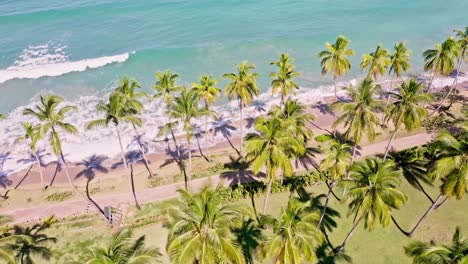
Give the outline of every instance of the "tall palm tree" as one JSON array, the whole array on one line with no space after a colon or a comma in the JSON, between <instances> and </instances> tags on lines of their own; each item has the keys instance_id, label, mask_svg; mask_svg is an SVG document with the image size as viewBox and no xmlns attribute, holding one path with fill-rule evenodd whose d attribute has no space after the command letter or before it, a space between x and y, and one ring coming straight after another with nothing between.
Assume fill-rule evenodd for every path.
<instances>
[{"instance_id":1,"label":"tall palm tree","mask_svg":"<svg viewBox=\"0 0 468 264\"><path fill-rule=\"evenodd\" d=\"M460 228L456 226L456 229L452 239L452 243L447 245L445 244L437 244L432 241L430 243L426 243L421 241L413 241L408 244L404 247L405 252L408 256L413 258L413 264L439 263L442 264L460 264L467 263L468 259L468 239L463 239L460 233Z\"/></svg>"},{"instance_id":2,"label":"tall palm tree","mask_svg":"<svg viewBox=\"0 0 468 264\"><path fill-rule=\"evenodd\" d=\"M293 172L292 165L290 159L293 154L302 155L305 151L305 146L304 142L295 137L288 131L283 128L281 119L274 117L259 117L254 125L256 132L247 134L245 138L246 142L246 160L250 162L252 170L256 174L265 166L266 172L267 188L263 210L263 214L265 214L273 180L277 177L278 170L281 170L285 176L291 176Z\"/></svg>"},{"instance_id":3,"label":"tall palm tree","mask_svg":"<svg viewBox=\"0 0 468 264\"><path fill-rule=\"evenodd\" d=\"M390 86L388 92L391 92L393 89L393 82L395 77L399 77L405 72L407 72L410 67L410 64L409 64L411 52L405 45L404 43L400 42L395 44L394 48L394 52L390 57L390 62L389 74L391 74L391 79ZM389 101L390 95L388 95L387 98L387 102Z\"/></svg>"},{"instance_id":4,"label":"tall palm tree","mask_svg":"<svg viewBox=\"0 0 468 264\"><path fill-rule=\"evenodd\" d=\"M244 210L238 205L224 203L217 194L216 191L207 186L202 189L200 193L192 194L184 190L179 190L180 198L180 203L175 207L170 209L169 214L171 217L167 247L166 249L171 259L175 263L196 263L203 264L226 263L245 263L240 246L235 241L235 236L233 235L232 228L243 219Z\"/></svg>"},{"instance_id":5,"label":"tall palm tree","mask_svg":"<svg viewBox=\"0 0 468 264\"><path fill-rule=\"evenodd\" d=\"M468 171L468 156L465 154L468 153L468 131L464 130L457 138L443 129L437 137L434 142L436 149L436 158L429 170L428 176L433 182L439 180L442 182L440 188L441 192L434 202L420 219L412 230L406 235L410 236L414 233L431 211L440 206L439 203L445 196L447 199L454 198L458 200L462 199L468 190L468 183L467 179Z\"/></svg>"},{"instance_id":6,"label":"tall palm tree","mask_svg":"<svg viewBox=\"0 0 468 264\"><path fill-rule=\"evenodd\" d=\"M248 61L244 61L240 64L235 64L237 73L227 73L222 76L231 82L225 87L225 93L227 94L230 101L237 97L240 114L240 146L239 148L240 156L242 156L243 136L243 109L245 106L250 104L254 96L259 96L259 89L256 82L256 78L260 75L258 73L250 71L256 70L254 64L248 64Z\"/></svg>"},{"instance_id":7,"label":"tall palm tree","mask_svg":"<svg viewBox=\"0 0 468 264\"><path fill-rule=\"evenodd\" d=\"M354 142L352 159L354 160L356 153L356 146L360 144L364 134L366 134L368 139L371 141L375 139L376 133L376 129L380 122L376 114L376 110L384 110L380 100L373 98L382 91L380 85L374 85L373 81L369 78L366 78L357 88L350 86L347 90L347 95L351 101L347 102L336 102L330 107L334 110L340 111L343 114L337 119L333 125L334 128L343 123L346 128L345 134L345 138Z\"/></svg>"},{"instance_id":8,"label":"tall palm tree","mask_svg":"<svg viewBox=\"0 0 468 264\"><path fill-rule=\"evenodd\" d=\"M320 231L317 227L317 223L319 218L319 213L315 210L310 210L311 205L310 201L304 203L300 201L294 196L289 200L287 208L282 208L281 213L278 220L272 217L268 217L267 225L272 226L273 232L264 245L265 255L275 263L289 264L300 263L310 263L316 260L316 247L322 242L323 237Z\"/></svg>"},{"instance_id":9,"label":"tall palm tree","mask_svg":"<svg viewBox=\"0 0 468 264\"><path fill-rule=\"evenodd\" d=\"M455 30L458 41L459 50L458 54L456 70L456 76L452 85L449 91L443 99L442 99L437 108L434 112L437 112L441 107L446 99L452 94L453 90L457 87L458 83L458 79L463 61L468 61L468 27L465 27L464 30Z\"/></svg>"},{"instance_id":10,"label":"tall palm tree","mask_svg":"<svg viewBox=\"0 0 468 264\"><path fill-rule=\"evenodd\" d=\"M407 196L397 188L400 184L401 171L397 170L391 161L384 162L377 158L370 158L352 165L351 170L352 185L345 199L351 199L348 215L354 215L353 219L354 224L351 230L346 237L342 244L337 250L341 251L345 248L346 244L361 221L364 221L364 228L371 230L379 223L384 227L388 226L391 221L391 209L399 209L402 204L406 202Z\"/></svg>"},{"instance_id":11,"label":"tall palm tree","mask_svg":"<svg viewBox=\"0 0 468 264\"><path fill-rule=\"evenodd\" d=\"M398 88L398 92L390 92L389 95L395 99L391 106L387 116L387 120L392 120L394 126L394 130L386 148L383 160L386 159L392 143L398 130L403 124L406 130L411 131L421 126L421 122L427 117L427 109L423 105L428 102L432 101L432 95L427 93L423 93L423 87L422 83L418 83L414 78L409 81L404 83Z\"/></svg>"},{"instance_id":12,"label":"tall palm tree","mask_svg":"<svg viewBox=\"0 0 468 264\"><path fill-rule=\"evenodd\" d=\"M289 57L288 53L284 53L280 55L279 61L271 62L270 65L274 65L278 67L278 72L271 72L269 77L273 78L271 84L272 88L272 92L273 96L279 89L281 96L281 105L284 105L285 97L291 94L295 95L296 93L295 89L299 89L299 86L294 82L294 78L300 75L300 73L296 71L295 66L293 63L294 59Z\"/></svg>"},{"instance_id":13,"label":"tall palm tree","mask_svg":"<svg viewBox=\"0 0 468 264\"><path fill-rule=\"evenodd\" d=\"M143 105L138 98L143 97L147 97L147 93L140 91L136 91L136 89L141 88L139 84L136 80L132 80L125 76L124 76L119 86L115 89L114 93L120 93L122 96L123 111L128 115L141 115L144 109ZM147 157L146 152L140 140L136 141L139 150L141 154L146 168L149 174L150 178L154 178L154 174L152 171ZM133 128L135 132L135 137L138 138L142 137L138 131L137 127L135 123L131 123ZM144 124L141 122L141 126Z\"/></svg>"},{"instance_id":14,"label":"tall palm tree","mask_svg":"<svg viewBox=\"0 0 468 264\"><path fill-rule=\"evenodd\" d=\"M372 77L375 81L379 74L384 75L387 69L391 64L391 59L389 54L387 50L381 47L381 45L377 45L377 47L375 51L368 54L363 54L362 59L360 66L363 72L367 67L369 70L367 77L369 78Z\"/></svg>"},{"instance_id":15,"label":"tall palm tree","mask_svg":"<svg viewBox=\"0 0 468 264\"><path fill-rule=\"evenodd\" d=\"M161 255L158 249L154 247L149 247L145 246L145 237L144 235L132 241L132 233L127 229L122 229L113 235L110 241L106 247L91 249L83 259L70 261L70 264L88 263L99 264L107 264L148 263L160 263L159 258Z\"/></svg>"},{"instance_id":16,"label":"tall palm tree","mask_svg":"<svg viewBox=\"0 0 468 264\"><path fill-rule=\"evenodd\" d=\"M59 105L63 102L63 98L52 94L40 97L40 105L36 105L35 110L30 108L25 108L23 111L23 115L32 116L36 118L40 123L38 130L40 138L48 134L50 135L50 144L53 151L63 163L63 167L68 181L73 190L83 198L87 200L85 196L77 189L73 182L69 173L68 167L64 157L60 137L57 129L61 129L63 131L73 135L79 134L76 127L71 124L64 121L65 115L69 112L78 109L74 106L64 106L59 109Z\"/></svg>"},{"instance_id":17,"label":"tall palm tree","mask_svg":"<svg viewBox=\"0 0 468 264\"><path fill-rule=\"evenodd\" d=\"M450 74L455 67L455 61L458 56L459 48L459 43L452 37L450 37L441 44L436 44L434 49L428 49L423 52L424 62L425 60L424 71L432 71L432 76L427 89L428 93L431 90L433 81L435 76L439 74L446 76Z\"/></svg>"},{"instance_id":18,"label":"tall palm tree","mask_svg":"<svg viewBox=\"0 0 468 264\"><path fill-rule=\"evenodd\" d=\"M16 139L14 143L19 143L19 142L28 140L30 150L35 159L39 169L40 176L42 188L43 189L45 190L44 176L43 173L42 164L37 154L36 146L37 142L41 139L41 136L39 132L39 127L35 127L32 123L28 122L23 122L22 125L24 132L24 134Z\"/></svg>"},{"instance_id":19,"label":"tall palm tree","mask_svg":"<svg viewBox=\"0 0 468 264\"><path fill-rule=\"evenodd\" d=\"M342 178L344 177L350 166L352 157L351 152L352 147L333 138L326 155L320 164L320 169L322 172L326 172L327 178L326 184L327 184L329 190L326 196L325 204L319 221L317 226L320 230L320 228L325 216L329 201L330 195L332 193L333 189Z\"/></svg>"},{"instance_id":20,"label":"tall palm tree","mask_svg":"<svg viewBox=\"0 0 468 264\"><path fill-rule=\"evenodd\" d=\"M171 104L174 96L178 91L182 90L182 87L176 85L176 81L179 75L171 72L171 70L168 70L164 72L157 72L155 76L156 76L156 83L152 88L155 92L152 98L162 98L166 105L167 106Z\"/></svg>"},{"instance_id":21,"label":"tall palm tree","mask_svg":"<svg viewBox=\"0 0 468 264\"><path fill-rule=\"evenodd\" d=\"M350 41L345 37L340 34L334 44L327 43L326 41L325 45L328 50L321 51L317 57L322 59L320 64L322 68L322 74L324 75L331 71L333 72L334 89L335 97L336 99L337 95L337 91L336 82L337 77L346 75L351 68L351 64L348 57L355 55L355 51L348 48Z\"/></svg>"},{"instance_id":22,"label":"tall palm tree","mask_svg":"<svg viewBox=\"0 0 468 264\"><path fill-rule=\"evenodd\" d=\"M168 111L168 117L179 120L182 125L186 135L189 157L188 177L188 181L191 181L192 171L191 140L193 136L194 127L192 123L193 119L202 117L202 116L210 114L206 107L200 108L198 104L198 94L192 89L189 90L185 87L180 94L181 95L175 97L173 103L170 107ZM185 185L187 189L187 179L185 179Z\"/></svg>"},{"instance_id":23,"label":"tall palm tree","mask_svg":"<svg viewBox=\"0 0 468 264\"><path fill-rule=\"evenodd\" d=\"M221 89L216 86L218 80L212 76L202 75L200 78L199 83L193 83L192 86L194 90L198 95L199 99L203 99L206 109L210 110L211 104L215 103L217 97L220 95ZM204 129L205 133L204 140L204 145L206 149L206 139L208 135L208 127L207 129L208 121L208 115L206 115L204 122Z\"/></svg>"},{"instance_id":24,"label":"tall palm tree","mask_svg":"<svg viewBox=\"0 0 468 264\"><path fill-rule=\"evenodd\" d=\"M88 122L87 129L91 129L97 127L101 127L103 126L108 127L111 122L114 126L116 130L116 133L120 147L122 160L125 168L128 168L128 163L123 146L120 131L120 124L125 122L135 124L141 126L142 120L137 117L132 115L128 115L125 110L123 102L124 100L122 94L118 93L112 93L109 98L109 103L100 102L97 107L97 110L102 112L105 114L104 118L98 119ZM129 173L129 181L130 191L135 198L135 193L133 188L134 184L133 181L133 177ZM138 205L136 198L135 199L135 204Z\"/></svg>"}]
</instances>

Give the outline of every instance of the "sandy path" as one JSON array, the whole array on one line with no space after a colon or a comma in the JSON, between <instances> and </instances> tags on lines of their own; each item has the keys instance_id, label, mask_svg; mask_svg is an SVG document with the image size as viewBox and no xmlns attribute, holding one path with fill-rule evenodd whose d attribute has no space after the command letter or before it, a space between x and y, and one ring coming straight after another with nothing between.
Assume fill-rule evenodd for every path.
<instances>
[{"instance_id":1,"label":"sandy path","mask_svg":"<svg viewBox=\"0 0 468 264\"><path fill-rule=\"evenodd\" d=\"M67 201L51 205L44 205L22 209L18 209L2 212L2 214L14 217L14 223L22 223L35 220L40 219L49 215L54 215L59 218L86 213L87 208L91 209L86 201L80 200L74 200L72 201ZM177 196L177 190L185 185L182 182L178 183L162 186L156 188L143 190L137 193L138 200L142 203L164 200ZM431 134L419 134L395 139L394 142L395 150L399 150L427 143L432 139ZM101 205L117 206L122 203L132 203L133 200L129 193L123 193L121 194L114 194L110 195L96 196L95 200ZM199 190L207 184L210 184L214 186L220 184L229 185L232 179L226 179L218 175L194 180L189 183L190 188L193 192ZM388 141L383 141L373 144L363 146L361 152L361 156L365 156L374 155L378 153L382 153Z\"/></svg>"}]
</instances>

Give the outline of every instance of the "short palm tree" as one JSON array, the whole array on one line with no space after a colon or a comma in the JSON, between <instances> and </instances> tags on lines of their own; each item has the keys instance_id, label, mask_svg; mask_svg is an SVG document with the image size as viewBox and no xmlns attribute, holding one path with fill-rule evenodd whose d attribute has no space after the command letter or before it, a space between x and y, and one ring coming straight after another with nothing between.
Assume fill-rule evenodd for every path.
<instances>
[{"instance_id":1,"label":"short palm tree","mask_svg":"<svg viewBox=\"0 0 468 264\"><path fill-rule=\"evenodd\" d=\"M198 194L192 194L184 190L179 190L180 198L180 203L175 207L168 210L171 217L167 247L166 249L173 263L195 263L204 264L227 263L244 263L244 260L241 248L235 241L235 237L232 232L232 228L242 221L244 210L238 205L224 203L213 189L209 187L204 187Z\"/></svg>"},{"instance_id":2,"label":"short palm tree","mask_svg":"<svg viewBox=\"0 0 468 264\"><path fill-rule=\"evenodd\" d=\"M379 223L384 227L388 226L391 221L391 209L400 209L400 206L406 202L407 197L404 193L397 189L400 184L401 171L397 170L393 162L389 161L384 162L377 158L370 158L356 163L350 168L351 172L351 187L345 199L350 199L348 216L353 215L353 219L354 225L337 251L342 251L353 233L361 221L364 221L364 228L371 230Z\"/></svg>"},{"instance_id":3,"label":"short palm tree","mask_svg":"<svg viewBox=\"0 0 468 264\"><path fill-rule=\"evenodd\" d=\"M395 44L394 48L394 52L390 57L390 62L389 74L391 74L391 79L390 86L388 91L391 92L393 89L393 82L395 77L401 77L401 75L409 70L410 66L409 62L410 60L411 51L406 47L404 43L400 42ZM390 96L391 95L388 95L387 100L387 102Z\"/></svg>"},{"instance_id":4,"label":"short palm tree","mask_svg":"<svg viewBox=\"0 0 468 264\"><path fill-rule=\"evenodd\" d=\"M425 60L424 71L432 71L432 76L429 83L428 88L427 87L428 92L431 90L433 81L435 76L439 74L446 76L450 74L455 67L455 61L458 56L459 48L459 43L452 37L450 37L441 44L436 44L434 49L428 49L423 52L424 62Z\"/></svg>"},{"instance_id":5,"label":"short palm tree","mask_svg":"<svg viewBox=\"0 0 468 264\"><path fill-rule=\"evenodd\" d=\"M24 134L16 139L15 142L16 143L27 140L29 145L30 150L35 159L39 169L40 176L42 188L45 190L44 176L43 173L42 164L37 154L36 144L41 138L41 136L39 132L39 127L33 125L32 123L28 122L23 122L22 125L24 133Z\"/></svg>"},{"instance_id":6,"label":"short palm tree","mask_svg":"<svg viewBox=\"0 0 468 264\"><path fill-rule=\"evenodd\" d=\"M376 81L379 74L383 76L390 65L391 67L391 59L389 54L387 50L378 45L375 51L368 54L363 54L362 59L360 66L363 72L366 68L370 68L368 73L367 78L372 78Z\"/></svg>"},{"instance_id":7,"label":"short palm tree","mask_svg":"<svg viewBox=\"0 0 468 264\"><path fill-rule=\"evenodd\" d=\"M243 108L251 103L252 98L259 95L259 89L257 85L256 79L259 75L255 72L250 72L256 69L253 64L249 64L245 61L240 64L236 64L237 73L227 73L222 76L231 82L225 87L225 93L227 94L230 101L237 97L240 114L240 146L239 150L240 156L242 156L243 136Z\"/></svg>"},{"instance_id":8,"label":"short palm tree","mask_svg":"<svg viewBox=\"0 0 468 264\"><path fill-rule=\"evenodd\" d=\"M351 140L354 142L353 153L353 160L356 153L356 145L359 145L365 133L370 141L375 140L376 133L376 129L380 122L376 114L376 110L383 110L383 106L380 100L373 98L382 91L380 85L374 85L373 81L369 78L366 78L357 88L350 86L347 90L347 95L351 101L347 102L336 102L330 107L334 110L337 110L341 112L341 116L337 119L333 125L334 128L343 123L346 128L345 136L347 140Z\"/></svg>"},{"instance_id":9,"label":"short palm tree","mask_svg":"<svg viewBox=\"0 0 468 264\"><path fill-rule=\"evenodd\" d=\"M430 243L426 243L421 241L413 241L408 244L404 247L406 254L413 259L413 264L439 263L442 264L462 264L467 263L468 259L468 239L463 239L460 233L460 228L456 226L456 229L452 239L452 243L447 245L445 244L437 244L432 241Z\"/></svg>"},{"instance_id":10,"label":"short palm tree","mask_svg":"<svg viewBox=\"0 0 468 264\"><path fill-rule=\"evenodd\" d=\"M444 129L437 137L434 142L436 149L436 158L429 170L428 177L434 182L440 179L442 183L440 187L441 192L434 202L420 219L412 230L406 235L411 236L431 211L440 206L439 203L444 196L448 199L453 198L461 201L468 190L468 156L465 154L468 153L468 133L465 129L457 138L446 131Z\"/></svg>"},{"instance_id":11,"label":"short palm tree","mask_svg":"<svg viewBox=\"0 0 468 264\"><path fill-rule=\"evenodd\" d=\"M38 130L40 138L50 133L50 144L54 153L56 154L63 163L63 167L68 181L70 185L76 193L86 199L83 194L81 194L74 184L69 173L68 167L64 157L60 137L57 129L61 129L63 131L73 135L79 134L76 127L71 124L64 121L65 115L72 110L76 110L76 106L64 106L59 109L59 105L63 102L63 98L52 94L40 97L41 105L36 105L35 110L30 108L25 108L23 111L23 115L31 116L35 117L40 124Z\"/></svg>"},{"instance_id":12,"label":"short palm tree","mask_svg":"<svg viewBox=\"0 0 468 264\"><path fill-rule=\"evenodd\" d=\"M157 72L155 76L156 76L156 83L152 88L155 92L152 98L161 98L166 105L166 107L172 103L175 94L183 88L176 85L176 81L179 75L171 72L171 70L167 70L166 72Z\"/></svg>"},{"instance_id":13,"label":"short palm tree","mask_svg":"<svg viewBox=\"0 0 468 264\"><path fill-rule=\"evenodd\" d=\"M125 76L124 76L119 85L115 90L114 93L119 93L122 95L121 100L122 98L123 110L127 116L133 115L136 116L141 114L144 109L143 104L139 100L140 97L147 97L147 93L140 91L136 91L136 89L141 88L139 84L136 80L132 80ZM154 174L150 168L150 165L144 148L142 145L140 140L137 140L137 145L141 154L146 168L149 174L150 178L154 178ZM132 126L135 132L135 137L137 138L141 137L141 136L137 129L137 124L132 122ZM141 126L143 126L143 122L141 122Z\"/></svg>"},{"instance_id":14,"label":"short palm tree","mask_svg":"<svg viewBox=\"0 0 468 264\"><path fill-rule=\"evenodd\" d=\"M328 193L327 193L325 202L320 219L317 226L319 230L326 214L327 206L328 208L329 199L334 187L342 180L349 168L351 164L352 155L351 152L352 147L335 139L332 139L326 156L320 163L320 170L326 173L327 177L326 183L329 189Z\"/></svg>"},{"instance_id":15,"label":"short palm tree","mask_svg":"<svg viewBox=\"0 0 468 264\"><path fill-rule=\"evenodd\" d=\"M160 263L159 258L161 255L158 249L153 247L145 247L145 237L144 235L135 240L132 239L132 233L127 229L122 229L113 235L108 245L104 248L99 248L91 249L80 261L75 260L67 262L73 264L85 263L94 264L107 264L148 263Z\"/></svg>"},{"instance_id":16,"label":"short palm tree","mask_svg":"<svg viewBox=\"0 0 468 264\"><path fill-rule=\"evenodd\" d=\"M336 82L337 77L346 75L351 68L351 63L348 58L355 55L355 51L348 48L350 41L344 36L340 35L337 39L334 44L327 43L326 41L325 45L328 50L321 51L318 55L318 58L322 59L320 64L322 68L322 74L324 75L330 72L333 72L334 89L335 97L336 99L337 95L337 91Z\"/></svg>"},{"instance_id":17,"label":"short palm tree","mask_svg":"<svg viewBox=\"0 0 468 264\"><path fill-rule=\"evenodd\" d=\"M221 89L216 86L218 80L212 76L202 75L200 78L199 83L193 83L192 88L204 102L206 109L210 110L211 104L215 103L217 97L220 95ZM206 149L206 139L208 135L208 115L206 115L204 122L204 132L205 130L204 143Z\"/></svg>"},{"instance_id":18,"label":"short palm tree","mask_svg":"<svg viewBox=\"0 0 468 264\"><path fill-rule=\"evenodd\" d=\"M289 200L287 208L282 208L281 213L278 219L269 216L265 221L267 226L271 226L273 232L267 239L264 248L266 258L271 259L274 263L278 264L311 263L317 259L315 252L318 245L322 243L323 237L320 231L317 227L317 223L319 219L319 213L315 210L310 210L311 202L301 202L295 196Z\"/></svg>"},{"instance_id":19,"label":"short palm tree","mask_svg":"<svg viewBox=\"0 0 468 264\"><path fill-rule=\"evenodd\" d=\"M458 79L463 61L468 61L468 27L465 27L464 30L455 30L457 38L459 49L457 61L456 72L456 76L452 85L449 91L446 95L442 100L439 105L435 111L436 112L440 109L446 99L452 94L453 90L457 87L458 83Z\"/></svg>"},{"instance_id":20,"label":"short palm tree","mask_svg":"<svg viewBox=\"0 0 468 264\"><path fill-rule=\"evenodd\" d=\"M288 53L284 53L280 55L279 61L271 62L270 65L274 65L278 67L278 72L270 72L270 77L274 79L271 81L272 91L273 95L280 91L281 99L281 105L283 105L286 97L290 94L296 95L296 89L299 89L299 86L294 82L294 78L300 75L300 73L296 71L295 66L293 63L294 59L289 57Z\"/></svg>"},{"instance_id":21,"label":"short palm tree","mask_svg":"<svg viewBox=\"0 0 468 264\"><path fill-rule=\"evenodd\" d=\"M293 155L302 155L305 151L305 144L291 133L283 128L283 123L281 119L274 117L259 117L254 125L256 132L247 134L245 138L246 142L246 160L251 162L251 168L256 175L264 166L266 170L267 190L263 210L263 214L265 214L273 180L277 177L278 170L281 170L285 176L291 176L293 172L292 164L290 160Z\"/></svg>"},{"instance_id":22,"label":"short palm tree","mask_svg":"<svg viewBox=\"0 0 468 264\"><path fill-rule=\"evenodd\" d=\"M182 125L186 135L189 157L188 175L188 179L185 179L185 185L187 189L187 180L190 181L192 174L192 165L191 144L191 140L193 136L194 127L192 123L194 119L199 118L210 113L206 108L200 108L198 104L198 94L192 89L189 90L185 87L181 92L179 96L176 96L168 111L168 116L173 119L179 120Z\"/></svg>"},{"instance_id":23,"label":"short palm tree","mask_svg":"<svg viewBox=\"0 0 468 264\"><path fill-rule=\"evenodd\" d=\"M409 81L404 83L398 88L398 92L389 92L390 96L394 98L394 102L391 106L387 116L387 120L392 120L394 126L394 130L386 148L384 156L384 162L387 157L389 151L398 129L404 124L406 130L411 131L421 126L421 122L427 117L427 110L423 105L432 101L432 94L424 93L422 83L418 83L414 78Z\"/></svg>"}]
</instances>

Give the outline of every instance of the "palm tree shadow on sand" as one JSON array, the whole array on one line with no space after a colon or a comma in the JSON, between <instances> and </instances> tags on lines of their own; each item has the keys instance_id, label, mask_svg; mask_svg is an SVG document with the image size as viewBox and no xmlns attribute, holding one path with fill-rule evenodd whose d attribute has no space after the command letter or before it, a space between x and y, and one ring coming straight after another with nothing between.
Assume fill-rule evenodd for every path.
<instances>
[{"instance_id":1,"label":"palm tree shadow on sand","mask_svg":"<svg viewBox=\"0 0 468 264\"><path fill-rule=\"evenodd\" d=\"M25 164L26 165L30 165L24 176L22 178L17 184L14 188L15 189L19 188L21 184L22 184L29 174L33 167L36 163L36 158L33 153L29 153L29 157L17 160L17 163ZM43 158L49 155L47 152L46 154L44 149L41 149L37 150L36 154L39 160L40 164L41 167L45 167L46 165Z\"/></svg>"},{"instance_id":2,"label":"palm tree shadow on sand","mask_svg":"<svg viewBox=\"0 0 468 264\"><path fill-rule=\"evenodd\" d=\"M229 119L223 116L219 116L212 122L212 126L214 130L215 137L218 133L222 135L227 141L231 147L232 148L236 151L239 156L241 154L240 153L238 149L233 145L231 140L229 139L232 137L232 133L233 131L237 131L237 128L230 124L233 122L232 119Z\"/></svg>"},{"instance_id":3,"label":"palm tree shadow on sand","mask_svg":"<svg viewBox=\"0 0 468 264\"><path fill-rule=\"evenodd\" d=\"M49 163L45 165L47 166L55 164L55 169L54 174L49 184L44 188L47 189L48 187L52 187L58 174L62 171L63 167L62 158L59 158L58 156L57 160L49 162ZM65 154L64 157L66 156Z\"/></svg>"},{"instance_id":4,"label":"palm tree shadow on sand","mask_svg":"<svg viewBox=\"0 0 468 264\"><path fill-rule=\"evenodd\" d=\"M202 129L200 126L201 125L193 124L195 133L192 134L195 136L198 149L201 156L208 162L212 162L212 160L207 156L203 153L200 143L200 138L201 140L203 136L201 135L203 134Z\"/></svg>"},{"instance_id":5,"label":"palm tree shadow on sand","mask_svg":"<svg viewBox=\"0 0 468 264\"><path fill-rule=\"evenodd\" d=\"M107 156L95 154L85 159L80 162L76 163L77 166L82 166L85 168L78 173L74 179L78 179L82 177L86 177L86 195L90 202L94 204L97 209L99 210L102 215L105 215L104 211L91 197L89 190L89 185L91 181L95 178L96 172L103 173L109 173L108 169L104 167L102 163L108 159L110 159Z\"/></svg>"},{"instance_id":6,"label":"palm tree shadow on sand","mask_svg":"<svg viewBox=\"0 0 468 264\"><path fill-rule=\"evenodd\" d=\"M5 153L0 153L0 170L3 170L4 169L4 165L6 162L7 161L13 159L11 156L11 152L3 152Z\"/></svg>"},{"instance_id":7,"label":"palm tree shadow on sand","mask_svg":"<svg viewBox=\"0 0 468 264\"><path fill-rule=\"evenodd\" d=\"M12 181L8 178L9 173L13 172L10 170L0 170L0 187L2 187L5 189L12 185ZM0 197L4 199L4 200L8 199L8 194L10 190L5 190L7 191L3 194L4 195L0 194Z\"/></svg>"},{"instance_id":8,"label":"palm tree shadow on sand","mask_svg":"<svg viewBox=\"0 0 468 264\"><path fill-rule=\"evenodd\" d=\"M188 153L188 149L182 146L179 146L178 151L176 150L170 150L172 149L166 147L165 152L168 157L160 166L160 168L163 168L171 164L176 163L180 169L180 173L183 175L184 179L187 179L187 176L185 167L184 160L187 160L189 157ZM175 177L173 180L177 180Z\"/></svg>"}]
</instances>

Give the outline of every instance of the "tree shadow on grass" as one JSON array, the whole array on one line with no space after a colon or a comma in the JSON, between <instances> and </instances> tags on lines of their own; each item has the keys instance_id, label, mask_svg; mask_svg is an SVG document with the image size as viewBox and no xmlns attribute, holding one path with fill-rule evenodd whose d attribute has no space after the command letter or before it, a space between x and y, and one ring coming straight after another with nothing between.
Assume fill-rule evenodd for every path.
<instances>
[{"instance_id":1,"label":"tree shadow on grass","mask_svg":"<svg viewBox=\"0 0 468 264\"><path fill-rule=\"evenodd\" d=\"M254 219L249 217L244 219L241 226L233 229L233 232L236 238L236 241L240 246L242 250L245 261L245 263L250 264L255 262L254 256L256 255L256 251L258 247L264 238L262 231L262 229Z\"/></svg>"}]
</instances>

